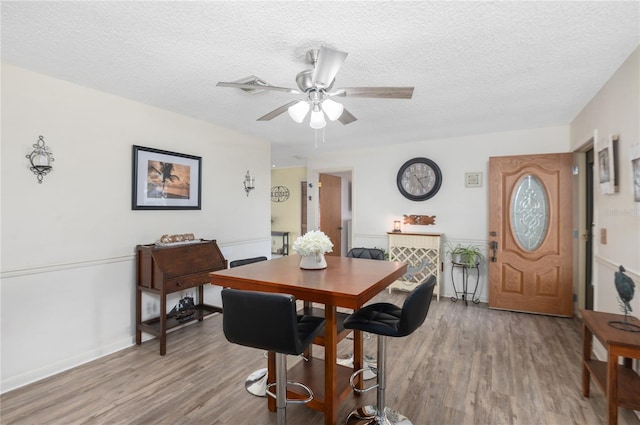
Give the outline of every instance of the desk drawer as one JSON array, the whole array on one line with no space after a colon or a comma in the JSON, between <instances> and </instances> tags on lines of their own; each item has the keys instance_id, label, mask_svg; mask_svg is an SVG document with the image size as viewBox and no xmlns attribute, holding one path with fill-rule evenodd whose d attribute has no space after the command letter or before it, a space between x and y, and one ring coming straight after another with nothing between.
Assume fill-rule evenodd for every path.
<instances>
[{"instance_id":1,"label":"desk drawer","mask_svg":"<svg viewBox=\"0 0 640 425\"><path fill-rule=\"evenodd\" d=\"M168 279L165 283L165 289L166 293L170 293L179 291L190 288L209 283L209 278L208 271L204 273L198 273L189 275L179 276L174 278Z\"/></svg>"}]
</instances>

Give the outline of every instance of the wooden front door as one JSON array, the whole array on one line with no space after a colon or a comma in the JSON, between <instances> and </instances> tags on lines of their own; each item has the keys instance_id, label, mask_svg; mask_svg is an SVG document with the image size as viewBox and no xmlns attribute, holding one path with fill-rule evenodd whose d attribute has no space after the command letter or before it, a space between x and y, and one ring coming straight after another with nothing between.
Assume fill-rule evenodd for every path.
<instances>
[{"instance_id":1,"label":"wooden front door","mask_svg":"<svg viewBox=\"0 0 640 425\"><path fill-rule=\"evenodd\" d=\"M498 157L490 157L489 184L489 253L489 308L564 316L573 316L572 241L572 153Z\"/></svg>"},{"instance_id":2,"label":"wooden front door","mask_svg":"<svg viewBox=\"0 0 640 425\"><path fill-rule=\"evenodd\" d=\"M342 189L341 177L325 174L320 174L319 202L320 204L320 228L329 238L333 244L333 251L327 255L341 256L342 212L341 201L342 197L341 193Z\"/></svg>"}]
</instances>

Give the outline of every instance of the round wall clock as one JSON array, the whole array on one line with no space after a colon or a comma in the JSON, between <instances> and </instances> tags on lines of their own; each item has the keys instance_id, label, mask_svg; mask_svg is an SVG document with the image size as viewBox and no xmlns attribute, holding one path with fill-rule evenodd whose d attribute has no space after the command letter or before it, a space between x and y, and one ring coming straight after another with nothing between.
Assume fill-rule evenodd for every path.
<instances>
[{"instance_id":1,"label":"round wall clock","mask_svg":"<svg viewBox=\"0 0 640 425\"><path fill-rule=\"evenodd\" d=\"M272 202L282 202L286 201L289 197L290 196L290 192L288 188L284 186L273 186L271 189L271 198Z\"/></svg>"},{"instance_id":2,"label":"round wall clock","mask_svg":"<svg viewBox=\"0 0 640 425\"><path fill-rule=\"evenodd\" d=\"M419 157L408 160L399 169L397 176L397 185L401 194L408 199L415 201L423 201L431 198L439 191L442 181L442 174L440 169L435 162L427 158Z\"/></svg>"}]
</instances>

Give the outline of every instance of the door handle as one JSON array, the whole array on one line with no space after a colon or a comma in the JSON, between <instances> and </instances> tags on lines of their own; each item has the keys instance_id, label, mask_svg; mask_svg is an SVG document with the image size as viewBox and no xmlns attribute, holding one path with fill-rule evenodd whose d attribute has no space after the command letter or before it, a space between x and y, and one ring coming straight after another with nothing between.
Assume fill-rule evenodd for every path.
<instances>
[{"instance_id":1,"label":"door handle","mask_svg":"<svg viewBox=\"0 0 640 425\"><path fill-rule=\"evenodd\" d=\"M496 241L491 241L490 243L490 247L492 251L491 261L493 262L497 262L497 258L498 242Z\"/></svg>"}]
</instances>

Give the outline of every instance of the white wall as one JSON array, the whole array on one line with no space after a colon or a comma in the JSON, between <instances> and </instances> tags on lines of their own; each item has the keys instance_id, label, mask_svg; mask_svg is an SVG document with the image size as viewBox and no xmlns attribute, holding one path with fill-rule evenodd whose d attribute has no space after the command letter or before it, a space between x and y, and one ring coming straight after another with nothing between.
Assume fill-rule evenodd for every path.
<instances>
[{"instance_id":1,"label":"white wall","mask_svg":"<svg viewBox=\"0 0 640 425\"><path fill-rule=\"evenodd\" d=\"M625 266L628 275L636 282L636 296L632 302L633 314L640 318L640 297L638 293L640 282L640 203L633 201L631 160L630 153L631 147L640 145L640 47L632 53L611 78L578 115L571 124L571 145L573 149L578 149L592 137L597 141L612 134L619 135L619 156L617 164L619 172L619 193L607 195L601 194L596 179L594 203L594 269L593 277L595 310L620 313L614 282L614 274L620 264ZM607 229L607 243L603 244L600 238L601 229ZM599 176L599 164L596 160L594 175ZM598 150L594 147L596 158Z\"/></svg>"},{"instance_id":2,"label":"white wall","mask_svg":"<svg viewBox=\"0 0 640 425\"><path fill-rule=\"evenodd\" d=\"M402 220L404 214L436 215L436 225L414 226L403 225L403 231L434 233L444 233L444 239L454 244L461 242L481 245L486 250L488 239L488 215L490 211L487 188L488 164L489 157L511 155L563 152L569 151L569 126L554 127L435 140L383 147L345 151L310 157L307 164L309 181L318 181L317 173L338 169L353 169L353 224L354 246L371 247L375 246L388 248L387 232L392 230L394 220ZM396 179L398 168L407 160L419 156L430 158L438 164L443 174L443 182L440 190L432 199L422 202L416 202L405 199L397 190ZM483 172L483 184L481 188L466 188L464 182L465 172ZM312 200L309 205L309 223L316 223L317 229L317 190L309 189ZM445 263L443 296L452 296L450 264ZM487 301L486 263L480 279L480 300Z\"/></svg>"},{"instance_id":3,"label":"white wall","mask_svg":"<svg viewBox=\"0 0 640 425\"><path fill-rule=\"evenodd\" d=\"M135 245L155 242L162 234L193 233L200 238L217 240L227 260L259 255L270 255L270 147L268 142L156 108L7 65L2 63L1 217L2 235L0 304L1 336L1 387L3 392L130 345L135 341ZM132 148L133 144L194 155L202 157L202 209L195 211L131 211ZM55 156L53 171L39 185L25 158L41 134ZM159 310L156 298L144 297L143 316L155 316ZM256 188L247 198L241 183L247 170L256 178ZM209 303L218 304L217 291L210 287L205 297ZM170 308L182 294L176 294L169 303Z\"/></svg>"}]
</instances>

